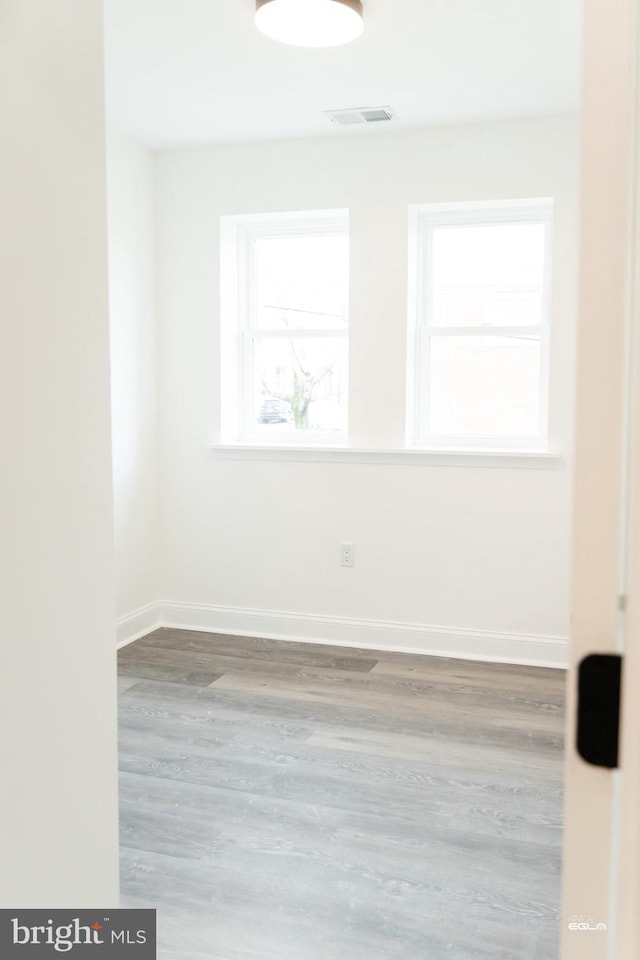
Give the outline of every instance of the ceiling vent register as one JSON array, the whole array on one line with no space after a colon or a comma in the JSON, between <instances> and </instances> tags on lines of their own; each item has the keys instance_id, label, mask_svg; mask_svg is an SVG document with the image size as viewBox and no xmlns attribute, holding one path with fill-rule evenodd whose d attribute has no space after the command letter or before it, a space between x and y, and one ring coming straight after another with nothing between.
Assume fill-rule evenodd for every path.
<instances>
[{"instance_id":1,"label":"ceiling vent register","mask_svg":"<svg viewBox=\"0 0 640 960\"><path fill-rule=\"evenodd\" d=\"M334 125L338 126L342 126L367 123L368 124L387 122L393 120L395 116L393 109L387 105L383 107L369 108L353 108L329 111L325 111L325 114Z\"/></svg>"}]
</instances>

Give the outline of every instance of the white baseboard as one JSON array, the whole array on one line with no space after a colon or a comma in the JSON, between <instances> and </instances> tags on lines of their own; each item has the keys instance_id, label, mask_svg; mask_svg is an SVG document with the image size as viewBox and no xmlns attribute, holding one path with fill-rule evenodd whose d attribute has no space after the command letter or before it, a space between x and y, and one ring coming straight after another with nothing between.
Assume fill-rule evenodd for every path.
<instances>
[{"instance_id":1,"label":"white baseboard","mask_svg":"<svg viewBox=\"0 0 640 960\"><path fill-rule=\"evenodd\" d=\"M116 641L117 650L136 640L161 626L160 617L160 605L156 603L150 603L138 609L127 615L117 618L116 623Z\"/></svg>"},{"instance_id":2,"label":"white baseboard","mask_svg":"<svg viewBox=\"0 0 640 960\"><path fill-rule=\"evenodd\" d=\"M123 618L130 632L120 646L159 626L236 635L355 647L484 661L566 668L568 660L568 642L566 638L520 634L511 634L395 622L361 620L349 618L228 607L204 604L163 601ZM149 624L146 631L143 625L145 619Z\"/></svg>"}]
</instances>

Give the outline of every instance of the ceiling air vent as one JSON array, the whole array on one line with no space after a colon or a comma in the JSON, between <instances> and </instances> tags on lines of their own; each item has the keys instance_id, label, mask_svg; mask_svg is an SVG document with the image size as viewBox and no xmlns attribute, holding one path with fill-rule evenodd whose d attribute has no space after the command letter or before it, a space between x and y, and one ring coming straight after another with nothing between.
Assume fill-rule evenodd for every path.
<instances>
[{"instance_id":1,"label":"ceiling air vent","mask_svg":"<svg viewBox=\"0 0 640 960\"><path fill-rule=\"evenodd\" d=\"M388 106L383 107L371 108L354 108L329 111L325 111L325 117L326 115L335 126L342 126L367 123L370 124L391 121L395 115L393 109Z\"/></svg>"}]
</instances>

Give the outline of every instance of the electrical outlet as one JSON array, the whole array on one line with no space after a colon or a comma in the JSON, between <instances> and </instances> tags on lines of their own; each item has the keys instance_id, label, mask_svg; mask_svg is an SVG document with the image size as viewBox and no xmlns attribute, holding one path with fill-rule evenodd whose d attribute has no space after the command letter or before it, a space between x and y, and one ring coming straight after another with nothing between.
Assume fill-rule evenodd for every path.
<instances>
[{"instance_id":1,"label":"electrical outlet","mask_svg":"<svg viewBox=\"0 0 640 960\"><path fill-rule=\"evenodd\" d=\"M351 543L343 543L341 546L341 558L340 560L341 566L348 567L354 567L355 563L355 546Z\"/></svg>"}]
</instances>

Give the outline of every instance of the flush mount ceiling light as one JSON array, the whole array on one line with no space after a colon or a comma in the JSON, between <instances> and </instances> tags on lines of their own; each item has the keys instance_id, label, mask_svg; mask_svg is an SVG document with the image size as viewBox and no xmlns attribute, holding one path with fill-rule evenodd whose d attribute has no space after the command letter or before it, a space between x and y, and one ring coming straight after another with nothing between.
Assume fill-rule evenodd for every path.
<instances>
[{"instance_id":1,"label":"flush mount ceiling light","mask_svg":"<svg viewBox=\"0 0 640 960\"><path fill-rule=\"evenodd\" d=\"M304 47L328 47L341 45L353 41L362 33L363 27L362 4L361 0L258 0L255 21L259 30L268 37L283 43Z\"/></svg>"}]
</instances>

